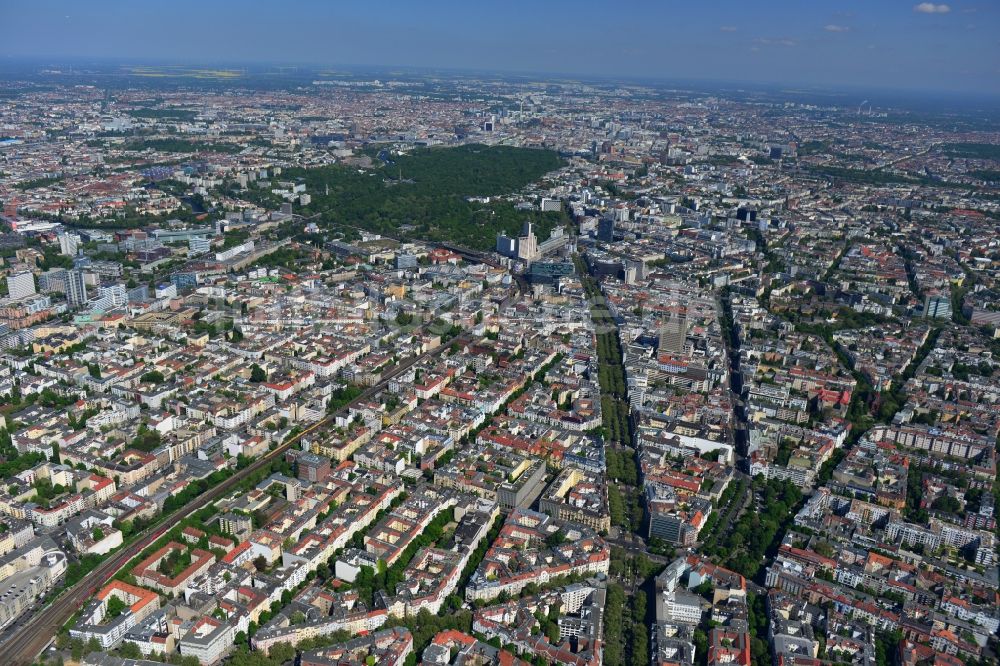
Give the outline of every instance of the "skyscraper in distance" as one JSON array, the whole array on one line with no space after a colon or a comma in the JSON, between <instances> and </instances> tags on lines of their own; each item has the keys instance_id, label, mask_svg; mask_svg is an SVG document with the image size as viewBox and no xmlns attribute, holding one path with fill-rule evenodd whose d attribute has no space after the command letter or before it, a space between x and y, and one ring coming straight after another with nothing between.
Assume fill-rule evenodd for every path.
<instances>
[{"instance_id":1,"label":"skyscraper in distance","mask_svg":"<svg viewBox=\"0 0 1000 666\"><path fill-rule=\"evenodd\" d=\"M67 256L75 256L78 252L80 238L77 234L63 233L58 236L60 247L60 254Z\"/></svg>"},{"instance_id":2,"label":"skyscraper in distance","mask_svg":"<svg viewBox=\"0 0 1000 666\"><path fill-rule=\"evenodd\" d=\"M517 246L517 257L529 262L535 259L538 251L537 244L537 238L533 231L533 226L530 221L526 221L523 226L521 235L519 236Z\"/></svg>"},{"instance_id":3,"label":"skyscraper in distance","mask_svg":"<svg viewBox=\"0 0 1000 666\"><path fill-rule=\"evenodd\" d=\"M25 271L7 276L7 282L8 294L11 299L17 300L26 298L36 293L34 278L31 272Z\"/></svg>"},{"instance_id":4,"label":"skyscraper in distance","mask_svg":"<svg viewBox=\"0 0 1000 666\"><path fill-rule=\"evenodd\" d=\"M613 218L607 217L602 217L598 223L598 229L597 236L598 240L605 242L612 242L614 238L614 234L615 222Z\"/></svg>"},{"instance_id":5,"label":"skyscraper in distance","mask_svg":"<svg viewBox=\"0 0 1000 666\"><path fill-rule=\"evenodd\" d=\"M74 307L78 307L87 302L87 291L83 271L79 270L67 271L66 280L66 298L70 306Z\"/></svg>"},{"instance_id":6,"label":"skyscraper in distance","mask_svg":"<svg viewBox=\"0 0 1000 666\"><path fill-rule=\"evenodd\" d=\"M659 335L659 341L658 348L660 352L668 352L676 354L683 353L688 329L686 314L682 312L661 321Z\"/></svg>"}]
</instances>

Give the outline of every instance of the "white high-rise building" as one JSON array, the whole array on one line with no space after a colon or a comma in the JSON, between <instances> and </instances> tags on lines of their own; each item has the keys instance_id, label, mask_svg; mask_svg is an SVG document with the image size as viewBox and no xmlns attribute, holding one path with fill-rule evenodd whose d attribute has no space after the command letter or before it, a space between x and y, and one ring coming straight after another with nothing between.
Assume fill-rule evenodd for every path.
<instances>
[{"instance_id":1,"label":"white high-rise building","mask_svg":"<svg viewBox=\"0 0 1000 666\"><path fill-rule=\"evenodd\" d=\"M58 236L60 247L60 251L62 255L70 256L74 256L78 253L78 249L81 239L77 234L63 233Z\"/></svg>"},{"instance_id":2,"label":"white high-rise building","mask_svg":"<svg viewBox=\"0 0 1000 666\"><path fill-rule=\"evenodd\" d=\"M38 284L40 290L44 292L58 291L59 292L65 292L65 287L67 271L63 268L54 268L39 275Z\"/></svg>"},{"instance_id":3,"label":"white high-rise building","mask_svg":"<svg viewBox=\"0 0 1000 666\"><path fill-rule=\"evenodd\" d=\"M32 273L25 271L7 277L7 285L9 297L15 300L26 298L35 294L36 292L34 277Z\"/></svg>"},{"instance_id":4,"label":"white high-rise building","mask_svg":"<svg viewBox=\"0 0 1000 666\"><path fill-rule=\"evenodd\" d=\"M189 254L192 256L204 254L209 252L211 248L211 240L204 238L191 238L189 241Z\"/></svg>"},{"instance_id":5,"label":"white high-rise building","mask_svg":"<svg viewBox=\"0 0 1000 666\"><path fill-rule=\"evenodd\" d=\"M119 307L128 303L128 298L126 286L120 283L114 285L98 287L98 296L102 298L107 299L112 307Z\"/></svg>"},{"instance_id":6,"label":"white high-rise building","mask_svg":"<svg viewBox=\"0 0 1000 666\"><path fill-rule=\"evenodd\" d=\"M538 252L537 245L537 239L533 231L531 222L525 222L523 226L522 233L518 238L517 249L517 257L531 263L536 257Z\"/></svg>"},{"instance_id":7,"label":"white high-rise building","mask_svg":"<svg viewBox=\"0 0 1000 666\"><path fill-rule=\"evenodd\" d=\"M66 277L66 297L70 306L78 307L86 303L87 299L87 290L83 271L77 270L68 271Z\"/></svg>"}]
</instances>

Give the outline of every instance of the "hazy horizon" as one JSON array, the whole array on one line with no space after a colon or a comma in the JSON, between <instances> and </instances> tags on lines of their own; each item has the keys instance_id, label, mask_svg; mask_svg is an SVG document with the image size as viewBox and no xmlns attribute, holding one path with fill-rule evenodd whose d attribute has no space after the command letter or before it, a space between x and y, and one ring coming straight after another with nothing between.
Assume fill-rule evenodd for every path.
<instances>
[{"instance_id":1,"label":"hazy horizon","mask_svg":"<svg viewBox=\"0 0 1000 666\"><path fill-rule=\"evenodd\" d=\"M760 7L725 0L708 7L671 2L630 4L626 11L598 2L509 3L503 6L468 6L450 1L419 3L386 2L377 7L301 1L278 5L256 1L199 3L183 0L163 6L119 2L79 3L56 0L3 8L0 14L9 30L0 52L8 63L23 61L134 61L260 65L282 63L321 67L434 69L519 75L581 77L607 80L673 82L714 82L730 85L805 86L813 89L870 90L995 98L1000 95L1000 44L995 35L1000 23L1000 7L973 3L841 3L835 8L780 1Z\"/></svg>"}]
</instances>

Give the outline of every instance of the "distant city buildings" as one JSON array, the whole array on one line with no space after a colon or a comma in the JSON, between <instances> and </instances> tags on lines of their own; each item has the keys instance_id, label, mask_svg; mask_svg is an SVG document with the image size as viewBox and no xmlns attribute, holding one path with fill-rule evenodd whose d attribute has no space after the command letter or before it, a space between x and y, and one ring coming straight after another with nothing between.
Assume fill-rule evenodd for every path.
<instances>
[{"instance_id":1,"label":"distant city buildings","mask_svg":"<svg viewBox=\"0 0 1000 666\"><path fill-rule=\"evenodd\" d=\"M293 659L308 666L381 663L735 664L874 664L885 657L909 666L995 662L998 594L995 492L1000 377L996 138L983 119L842 107L832 97L666 90L651 84L354 76L328 72L290 86L255 87L250 74L236 87L101 88L25 81L4 111L3 276L8 296L0 301L0 382L5 438L0 504L0 627L19 637L50 637L29 619L77 574L95 591L68 625L73 646L45 653L51 663L89 644L84 663L121 666L132 657L219 664L249 648L261 659ZM86 573L132 546L137 533L154 535L111 581L92 581ZM415 196L444 171L448 200ZM536 178L517 176L531 163L541 164ZM163 532L166 514L186 517Z\"/></svg>"}]
</instances>

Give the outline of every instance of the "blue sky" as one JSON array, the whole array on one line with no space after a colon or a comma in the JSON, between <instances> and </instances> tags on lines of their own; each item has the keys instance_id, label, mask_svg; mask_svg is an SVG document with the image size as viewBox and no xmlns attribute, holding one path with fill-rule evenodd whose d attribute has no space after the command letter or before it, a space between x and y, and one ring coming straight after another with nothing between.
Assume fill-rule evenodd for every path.
<instances>
[{"instance_id":1,"label":"blue sky","mask_svg":"<svg viewBox=\"0 0 1000 666\"><path fill-rule=\"evenodd\" d=\"M79 0L27 0L0 3L0 22L5 26L0 55L7 60L69 57L180 62L267 62L439 67L677 80L709 80L831 87L851 86L1000 95L1000 3L993 0L943 2L786 0L755 1L709 0L672 1L509 0L489 2L342 0L173 0L166 2Z\"/></svg>"}]
</instances>

